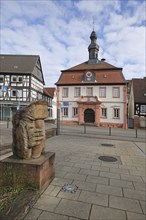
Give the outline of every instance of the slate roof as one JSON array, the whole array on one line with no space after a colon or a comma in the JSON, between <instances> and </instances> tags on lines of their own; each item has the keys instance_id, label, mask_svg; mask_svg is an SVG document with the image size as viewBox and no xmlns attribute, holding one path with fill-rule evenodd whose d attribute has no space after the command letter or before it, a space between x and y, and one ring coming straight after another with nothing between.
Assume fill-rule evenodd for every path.
<instances>
[{"instance_id":1,"label":"slate roof","mask_svg":"<svg viewBox=\"0 0 146 220\"><path fill-rule=\"evenodd\" d=\"M32 74L35 66L38 61L40 62L40 58L39 55L15 55L5 54L1 54L0 57L0 73L18 74ZM35 76L44 83L43 72L42 75L42 76L36 74ZM42 69L40 65L41 71L43 70ZM41 66L41 63L40 64Z\"/></svg>"},{"instance_id":2,"label":"slate roof","mask_svg":"<svg viewBox=\"0 0 146 220\"><path fill-rule=\"evenodd\" d=\"M143 95L146 94L146 77L142 78L144 79L132 79L133 86L134 98L134 102L137 103L145 103L146 105L146 96Z\"/></svg>"},{"instance_id":3,"label":"slate roof","mask_svg":"<svg viewBox=\"0 0 146 220\"><path fill-rule=\"evenodd\" d=\"M56 84L57 85L75 85L94 84L121 84L126 83L125 79L122 73L122 68L119 68L112 65L108 63L100 60L98 64L88 64L88 62L85 62L73 67L66 70L62 70L62 72L58 81ZM88 72L89 70L95 74L95 81L89 82L87 82L83 81L83 77L87 70Z\"/></svg>"}]
</instances>

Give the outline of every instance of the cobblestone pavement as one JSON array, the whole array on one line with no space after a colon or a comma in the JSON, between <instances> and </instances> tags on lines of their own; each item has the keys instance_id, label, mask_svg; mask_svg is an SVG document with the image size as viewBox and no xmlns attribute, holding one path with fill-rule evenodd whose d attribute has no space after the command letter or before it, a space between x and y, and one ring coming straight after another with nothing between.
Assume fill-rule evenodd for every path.
<instances>
[{"instance_id":1,"label":"cobblestone pavement","mask_svg":"<svg viewBox=\"0 0 146 220\"><path fill-rule=\"evenodd\" d=\"M139 147L145 149L145 143L141 143L132 141L122 141L84 137L61 135L46 140L46 151L56 152L55 164L56 170L55 178L48 187L42 194L34 206L24 219L27 220L84 220L146 220L146 178L145 174L146 170L146 162L145 154L141 151ZM76 192L72 193L63 191L62 187L66 184L72 184L78 187ZM105 162L100 160L98 156L111 156L117 158L117 161L113 162Z\"/></svg>"}]
</instances>

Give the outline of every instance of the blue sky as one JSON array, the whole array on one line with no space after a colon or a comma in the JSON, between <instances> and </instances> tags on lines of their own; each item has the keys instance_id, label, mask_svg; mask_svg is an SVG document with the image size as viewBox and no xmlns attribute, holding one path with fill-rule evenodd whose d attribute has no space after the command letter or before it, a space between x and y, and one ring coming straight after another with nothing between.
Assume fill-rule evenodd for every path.
<instances>
[{"instance_id":1,"label":"blue sky","mask_svg":"<svg viewBox=\"0 0 146 220\"><path fill-rule=\"evenodd\" d=\"M90 35L93 29L93 17L94 19L94 29L97 35L97 43L100 48L98 59L105 58L108 63L123 68L123 73L126 79L137 78L143 78L145 75L145 62L146 56L145 52L146 44L145 42L146 38L145 28L146 24L146 1L140 0L67 0L14 0L0 0L1 7L1 27L0 34L1 54L17 54L40 55L45 81L46 86L53 87L60 75L61 71L88 60L88 47L90 43Z\"/></svg>"}]
</instances>

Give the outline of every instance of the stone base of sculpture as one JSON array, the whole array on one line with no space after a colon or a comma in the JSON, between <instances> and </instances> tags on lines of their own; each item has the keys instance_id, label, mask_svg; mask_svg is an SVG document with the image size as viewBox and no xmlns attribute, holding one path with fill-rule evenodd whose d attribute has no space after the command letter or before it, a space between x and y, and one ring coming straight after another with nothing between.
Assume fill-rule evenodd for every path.
<instances>
[{"instance_id":1,"label":"stone base of sculpture","mask_svg":"<svg viewBox=\"0 0 146 220\"><path fill-rule=\"evenodd\" d=\"M11 186L15 188L20 187L26 187L32 189L40 190L42 191L47 188L47 187L54 177L55 173L54 160L55 162L55 153L48 152L41 155L39 158L35 159L23 160L25 159L17 159L13 156L7 158L1 161L0 162L0 186Z\"/></svg>"}]
</instances>

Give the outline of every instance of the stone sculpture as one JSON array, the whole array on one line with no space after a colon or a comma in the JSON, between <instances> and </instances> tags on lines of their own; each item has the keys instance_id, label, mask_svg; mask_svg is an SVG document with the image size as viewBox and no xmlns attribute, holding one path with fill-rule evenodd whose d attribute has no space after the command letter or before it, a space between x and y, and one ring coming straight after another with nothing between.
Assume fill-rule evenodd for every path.
<instances>
[{"instance_id":1,"label":"stone sculpture","mask_svg":"<svg viewBox=\"0 0 146 220\"><path fill-rule=\"evenodd\" d=\"M47 102L43 100L39 100L37 101L30 104L30 105L19 110L14 114L12 121L13 126L12 133L13 137L13 141L12 145L13 155L21 159L26 159L39 158L41 155L44 149L45 139L45 127L44 120L48 115L48 109Z\"/></svg>"}]
</instances>

